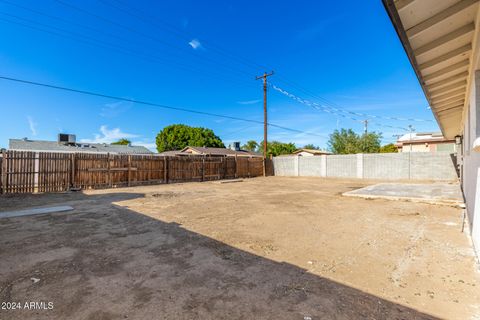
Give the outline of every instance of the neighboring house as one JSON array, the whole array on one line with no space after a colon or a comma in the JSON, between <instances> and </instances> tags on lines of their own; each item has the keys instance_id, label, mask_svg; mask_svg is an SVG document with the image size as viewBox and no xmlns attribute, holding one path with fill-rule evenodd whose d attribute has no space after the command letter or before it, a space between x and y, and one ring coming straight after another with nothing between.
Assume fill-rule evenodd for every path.
<instances>
[{"instance_id":1,"label":"neighboring house","mask_svg":"<svg viewBox=\"0 0 480 320\"><path fill-rule=\"evenodd\" d=\"M303 148L304 149L299 149L294 152L293 151L293 155L300 156L313 156L328 155L332 153L324 150L311 149L307 149Z\"/></svg>"},{"instance_id":2,"label":"neighboring house","mask_svg":"<svg viewBox=\"0 0 480 320\"><path fill-rule=\"evenodd\" d=\"M172 151L165 151L157 154L160 156L175 156L180 155L181 151L182 150L176 150Z\"/></svg>"},{"instance_id":3,"label":"neighboring house","mask_svg":"<svg viewBox=\"0 0 480 320\"><path fill-rule=\"evenodd\" d=\"M262 157L262 155L258 153L250 151L238 149L237 150L233 149L223 148L201 147L190 147L190 146L183 149L180 153L187 154L199 155L226 156L247 156Z\"/></svg>"},{"instance_id":4,"label":"neighboring house","mask_svg":"<svg viewBox=\"0 0 480 320\"><path fill-rule=\"evenodd\" d=\"M186 155L196 155L219 156L232 156L263 157L263 155L259 153L246 150L242 150L240 147L240 143L235 142L232 149L226 148L204 147L198 147L188 146L181 150L177 151L168 151L160 153L159 155L167 156Z\"/></svg>"},{"instance_id":5,"label":"neighboring house","mask_svg":"<svg viewBox=\"0 0 480 320\"><path fill-rule=\"evenodd\" d=\"M469 226L476 252L480 255L480 202L480 175L480 17L479 1L457 0L413 0L405 1L383 0L384 5L397 32L431 109L445 138L450 140L454 139L458 145L457 161L459 165L460 177L465 200Z\"/></svg>"},{"instance_id":6,"label":"neighboring house","mask_svg":"<svg viewBox=\"0 0 480 320\"><path fill-rule=\"evenodd\" d=\"M456 145L454 139L445 139L441 132L430 133L426 132L427 133L409 133L404 135L398 139L396 145L398 149L398 152L445 152L456 153Z\"/></svg>"},{"instance_id":7,"label":"neighboring house","mask_svg":"<svg viewBox=\"0 0 480 320\"><path fill-rule=\"evenodd\" d=\"M59 134L58 141L30 140L26 138L20 139L9 139L9 150L28 151L62 152L77 152L100 153L123 154L153 154L153 152L143 146L121 145L114 145L103 143L76 143L75 135Z\"/></svg>"}]
</instances>

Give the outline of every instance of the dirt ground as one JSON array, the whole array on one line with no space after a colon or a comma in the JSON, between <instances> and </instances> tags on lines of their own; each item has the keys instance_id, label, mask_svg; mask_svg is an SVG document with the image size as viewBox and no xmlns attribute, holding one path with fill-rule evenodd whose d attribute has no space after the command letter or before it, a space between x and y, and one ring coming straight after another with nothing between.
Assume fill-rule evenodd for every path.
<instances>
[{"instance_id":1,"label":"dirt ground","mask_svg":"<svg viewBox=\"0 0 480 320\"><path fill-rule=\"evenodd\" d=\"M480 278L469 237L461 231L462 212L452 207L400 201L376 200L342 197L341 193L371 184L367 181L295 177L268 177L221 184L217 182L189 183L56 194L0 198L0 211L52 205L72 205L75 211L46 215L0 219L0 301L20 303L21 309L0 311L0 319L311 319L480 319ZM44 302L30 308L25 308L25 302Z\"/></svg>"}]
</instances>

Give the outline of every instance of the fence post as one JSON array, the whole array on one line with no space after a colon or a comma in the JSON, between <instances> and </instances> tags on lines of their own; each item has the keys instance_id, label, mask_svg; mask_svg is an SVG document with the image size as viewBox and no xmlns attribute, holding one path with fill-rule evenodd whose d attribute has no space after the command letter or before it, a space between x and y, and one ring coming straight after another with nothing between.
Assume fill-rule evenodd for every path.
<instances>
[{"instance_id":1,"label":"fence post","mask_svg":"<svg viewBox=\"0 0 480 320\"><path fill-rule=\"evenodd\" d=\"M237 159L237 154L235 154L235 180L238 176L238 172Z\"/></svg>"},{"instance_id":2,"label":"fence post","mask_svg":"<svg viewBox=\"0 0 480 320\"><path fill-rule=\"evenodd\" d=\"M170 158L166 157L163 159L165 159L164 166L164 175L165 183L168 183L168 159Z\"/></svg>"},{"instance_id":3,"label":"fence post","mask_svg":"<svg viewBox=\"0 0 480 320\"><path fill-rule=\"evenodd\" d=\"M202 176L201 181L203 182L205 179L205 155L203 155L202 158L202 168L201 166Z\"/></svg>"},{"instance_id":4,"label":"fence post","mask_svg":"<svg viewBox=\"0 0 480 320\"><path fill-rule=\"evenodd\" d=\"M225 179L226 178L227 168L227 156L225 156L222 161L223 161L224 165L223 166L223 178L221 179Z\"/></svg>"},{"instance_id":5,"label":"fence post","mask_svg":"<svg viewBox=\"0 0 480 320\"><path fill-rule=\"evenodd\" d=\"M38 152L37 151L34 155L34 192L38 192L39 190L39 178L40 164L39 166L40 158L40 153Z\"/></svg>"},{"instance_id":6,"label":"fence post","mask_svg":"<svg viewBox=\"0 0 480 320\"><path fill-rule=\"evenodd\" d=\"M0 190L2 194L6 193L6 184L7 178L6 180L7 174L7 154L4 149L3 151L2 149L2 155L1 180L1 190Z\"/></svg>"},{"instance_id":7,"label":"fence post","mask_svg":"<svg viewBox=\"0 0 480 320\"><path fill-rule=\"evenodd\" d=\"M320 155L320 159L321 161L320 166L321 164L320 171L320 176L322 177L326 177L327 175L327 155Z\"/></svg>"},{"instance_id":8,"label":"fence post","mask_svg":"<svg viewBox=\"0 0 480 320\"><path fill-rule=\"evenodd\" d=\"M128 155L128 185L130 188L131 182L131 155Z\"/></svg>"},{"instance_id":9,"label":"fence post","mask_svg":"<svg viewBox=\"0 0 480 320\"><path fill-rule=\"evenodd\" d=\"M357 154L356 155L356 177L359 178L363 178L363 160L364 162L363 154L361 153Z\"/></svg>"},{"instance_id":10,"label":"fence post","mask_svg":"<svg viewBox=\"0 0 480 320\"><path fill-rule=\"evenodd\" d=\"M108 176L109 182L109 186L111 189L113 184L112 181L111 166L111 162L110 153L107 153L107 162ZM128 179L130 180L130 176Z\"/></svg>"},{"instance_id":11,"label":"fence post","mask_svg":"<svg viewBox=\"0 0 480 320\"><path fill-rule=\"evenodd\" d=\"M294 168L295 176L300 176L299 164L299 160L300 156L294 156Z\"/></svg>"},{"instance_id":12,"label":"fence post","mask_svg":"<svg viewBox=\"0 0 480 320\"><path fill-rule=\"evenodd\" d=\"M72 153L70 159L71 163L70 168L70 186L71 188L75 188L75 161L76 153Z\"/></svg>"}]
</instances>

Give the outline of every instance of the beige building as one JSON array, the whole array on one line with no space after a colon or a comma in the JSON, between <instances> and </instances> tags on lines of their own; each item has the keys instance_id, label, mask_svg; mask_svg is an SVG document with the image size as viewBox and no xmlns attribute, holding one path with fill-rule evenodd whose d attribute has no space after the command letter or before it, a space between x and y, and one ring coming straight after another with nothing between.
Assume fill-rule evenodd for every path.
<instances>
[{"instance_id":1,"label":"beige building","mask_svg":"<svg viewBox=\"0 0 480 320\"><path fill-rule=\"evenodd\" d=\"M300 156L316 156L332 154L329 152L324 150L312 149L308 149L302 148L304 149L299 149L294 152L293 151L293 155Z\"/></svg>"},{"instance_id":2,"label":"beige building","mask_svg":"<svg viewBox=\"0 0 480 320\"><path fill-rule=\"evenodd\" d=\"M398 149L398 152L443 152L456 153L456 147L455 140L449 139L445 139L440 131L433 133L410 133L404 135L398 139L396 145Z\"/></svg>"},{"instance_id":3,"label":"beige building","mask_svg":"<svg viewBox=\"0 0 480 320\"><path fill-rule=\"evenodd\" d=\"M480 21L479 0L382 0L399 37L444 137L459 144L457 162L460 166L460 177L466 203L469 226L476 252L480 254Z\"/></svg>"}]
</instances>

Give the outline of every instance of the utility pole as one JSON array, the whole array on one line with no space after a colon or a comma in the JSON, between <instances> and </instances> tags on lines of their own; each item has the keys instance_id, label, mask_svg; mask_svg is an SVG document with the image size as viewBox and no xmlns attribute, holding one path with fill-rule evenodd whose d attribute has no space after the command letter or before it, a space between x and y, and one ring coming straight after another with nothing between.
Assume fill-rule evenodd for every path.
<instances>
[{"instance_id":1,"label":"utility pole","mask_svg":"<svg viewBox=\"0 0 480 320\"><path fill-rule=\"evenodd\" d=\"M264 146L263 155L265 159L267 156L267 77L274 75L274 71L270 71L272 72L268 74L265 72L262 76L258 76L257 75L256 80L263 79L264 102Z\"/></svg>"},{"instance_id":2,"label":"utility pole","mask_svg":"<svg viewBox=\"0 0 480 320\"><path fill-rule=\"evenodd\" d=\"M364 125L364 130L365 136L368 132L368 119L366 119L363 121Z\"/></svg>"},{"instance_id":3,"label":"utility pole","mask_svg":"<svg viewBox=\"0 0 480 320\"><path fill-rule=\"evenodd\" d=\"M413 133L415 130L415 128L411 125L408 126L410 132L409 136L410 148L410 152L412 152L412 139Z\"/></svg>"}]
</instances>

